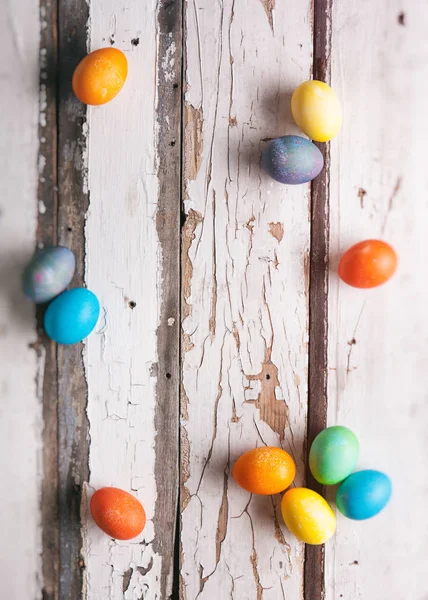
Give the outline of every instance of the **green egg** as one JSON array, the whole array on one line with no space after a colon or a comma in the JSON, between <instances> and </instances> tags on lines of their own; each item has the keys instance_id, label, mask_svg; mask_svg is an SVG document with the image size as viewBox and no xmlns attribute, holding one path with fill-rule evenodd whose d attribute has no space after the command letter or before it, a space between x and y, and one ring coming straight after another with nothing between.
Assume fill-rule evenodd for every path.
<instances>
[{"instance_id":1,"label":"green egg","mask_svg":"<svg viewBox=\"0 0 428 600\"><path fill-rule=\"evenodd\" d=\"M351 430L342 426L332 426L319 433L315 439L311 447L309 457L309 465L312 474L317 481L325 485L334 485L341 482L352 473L357 463L359 454L359 443L357 438Z\"/></svg>"}]
</instances>

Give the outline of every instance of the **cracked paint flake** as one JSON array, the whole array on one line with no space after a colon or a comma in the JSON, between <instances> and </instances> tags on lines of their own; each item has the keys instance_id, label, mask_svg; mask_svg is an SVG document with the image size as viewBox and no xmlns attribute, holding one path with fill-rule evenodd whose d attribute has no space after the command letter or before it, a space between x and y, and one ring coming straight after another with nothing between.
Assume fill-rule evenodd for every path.
<instances>
[{"instance_id":1,"label":"cracked paint flake","mask_svg":"<svg viewBox=\"0 0 428 600\"><path fill-rule=\"evenodd\" d=\"M278 434L281 441L285 438L285 431L288 425L288 418L289 410L285 399L281 398L277 398L276 391L281 386L278 377L278 369L272 362L270 358L270 351L268 351L268 355L265 362L262 365L262 369L260 373L256 375L246 375L247 380L250 382L258 381L259 383L256 388L250 383L246 391L246 398L257 391L257 399L246 399L246 403L253 403L256 408L260 411L260 418L274 431Z\"/></svg>"},{"instance_id":2,"label":"cracked paint flake","mask_svg":"<svg viewBox=\"0 0 428 600\"><path fill-rule=\"evenodd\" d=\"M273 12L275 8L275 4L276 0L260 0L262 4L266 14L271 29L273 34L274 34Z\"/></svg>"},{"instance_id":3,"label":"cracked paint flake","mask_svg":"<svg viewBox=\"0 0 428 600\"><path fill-rule=\"evenodd\" d=\"M196 179L198 173L201 165L203 149L203 132L202 128L203 120L202 108L196 108L188 103L184 103L184 142L186 150L184 158L184 173L185 181Z\"/></svg>"},{"instance_id":4,"label":"cracked paint flake","mask_svg":"<svg viewBox=\"0 0 428 600\"><path fill-rule=\"evenodd\" d=\"M269 226L269 232L279 243L283 239L284 233L284 228L283 224L279 222L275 223L270 221Z\"/></svg>"}]
</instances>

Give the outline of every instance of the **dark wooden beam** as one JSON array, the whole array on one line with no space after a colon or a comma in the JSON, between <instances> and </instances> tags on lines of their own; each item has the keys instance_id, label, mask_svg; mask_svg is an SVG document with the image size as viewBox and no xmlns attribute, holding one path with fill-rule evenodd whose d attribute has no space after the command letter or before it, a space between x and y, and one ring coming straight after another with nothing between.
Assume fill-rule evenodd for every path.
<instances>
[{"instance_id":1,"label":"dark wooden beam","mask_svg":"<svg viewBox=\"0 0 428 600\"><path fill-rule=\"evenodd\" d=\"M311 239L310 262L309 315L309 381L307 443L307 465L309 449L316 435L326 426L327 420L328 349L328 273L329 241L329 193L330 171L330 148L328 144L317 144L324 156L324 170L312 183L311 192ZM330 84L330 60L332 0L314 0L314 47L313 78ZM304 596L306 600L322 600L324 596L324 546L306 546L305 562ZM323 495L323 488L313 478L307 467L307 485Z\"/></svg>"},{"instance_id":2,"label":"dark wooden beam","mask_svg":"<svg viewBox=\"0 0 428 600\"><path fill-rule=\"evenodd\" d=\"M54 0L40 0L40 20L47 24L40 30L40 108L39 131L39 171L38 202L41 209L38 213L38 224L36 238L37 246L49 246L57 244L57 211L58 207L57 154L57 6ZM57 600L59 592L59 522L58 499L58 477L57 460L58 452L57 435L57 368L56 345L48 339L43 330L43 316L45 307L40 305L37 309L38 339L35 349L40 358L44 357L44 370L37 375L43 380L42 397L44 427L43 432L43 477L41 498L42 546L43 600Z\"/></svg>"},{"instance_id":3,"label":"dark wooden beam","mask_svg":"<svg viewBox=\"0 0 428 600\"><path fill-rule=\"evenodd\" d=\"M73 96L71 84L74 68L87 52L87 26L89 10L86 0L62 0L58 6L58 229L58 243L72 249L76 258L76 274L70 286L82 286L84 281L85 261L85 218L89 203L89 196L85 189L85 168L84 159L86 140L84 129L86 122L86 108ZM81 505L84 486L89 477L89 427L86 414L87 390L83 360L83 344L69 346L59 345L57 349L58 369L58 468L59 478L60 558L59 596L61 600L82 598L85 559L81 554L82 545L81 524Z\"/></svg>"},{"instance_id":4,"label":"dark wooden beam","mask_svg":"<svg viewBox=\"0 0 428 600\"><path fill-rule=\"evenodd\" d=\"M155 471L157 494L154 523L155 529L154 550L162 556L162 570L160 592L161 599L176 596L171 587L171 581L176 589L177 567L175 538L177 521L179 477L179 451L180 305L180 219L181 197L181 132L182 98L182 18L183 0L161 0L158 9L157 91L159 100L157 113L158 127L157 147L159 159L158 177L159 185L158 208L156 222L162 253L162 298L160 324L157 331L158 375L156 394L157 401L155 416L156 437L155 442ZM173 67L166 73L164 65L172 62L166 58L171 56L171 48L175 48L173 56Z\"/></svg>"}]
</instances>

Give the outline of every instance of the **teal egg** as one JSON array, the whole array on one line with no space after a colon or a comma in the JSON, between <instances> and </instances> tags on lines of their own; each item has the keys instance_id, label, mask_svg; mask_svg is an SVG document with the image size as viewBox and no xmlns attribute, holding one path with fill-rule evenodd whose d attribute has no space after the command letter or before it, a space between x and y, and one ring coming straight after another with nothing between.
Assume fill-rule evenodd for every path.
<instances>
[{"instance_id":1,"label":"teal egg","mask_svg":"<svg viewBox=\"0 0 428 600\"><path fill-rule=\"evenodd\" d=\"M392 487L391 482L388 476L381 472L373 470L364 470L352 474L342 482L337 491L336 498L336 503L337 507L342 514L350 519L359 520L364 520L372 517L379 513L387 504L392 494Z\"/></svg>"},{"instance_id":2,"label":"teal egg","mask_svg":"<svg viewBox=\"0 0 428 600\"><path fill-rule=\"evenodd\" d=\"M359 443L357 438L351 430L342 426L333 426L327 428L318 434L311 447L309 457L309 464L311 472L315 479L320 483L326 485L334 485L342 481L351 474L357 464L359 453Z\"/></svg>"},{"instance_id":3,"label":"teal egg","mask_svg":"<svg viewBox=\"0 0 428 600\"><path fill-rule=\"evenodd\" d=\"M52 339L58 343L65 344L73 344L79 342L89 335L97 323L100 311L100 307L98 299L91 291L84 288L75 288L61 294L50 303L46 311L44 318L44 325L47 335Z\"/></svg>"}]
</instances>

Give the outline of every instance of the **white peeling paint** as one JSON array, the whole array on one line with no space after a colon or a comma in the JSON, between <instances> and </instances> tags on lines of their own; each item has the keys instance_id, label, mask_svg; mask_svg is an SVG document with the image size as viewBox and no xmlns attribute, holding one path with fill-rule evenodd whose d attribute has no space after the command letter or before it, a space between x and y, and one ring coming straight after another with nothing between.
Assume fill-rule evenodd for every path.
<instances>
[{"instance_id":1,"label":"white peeling paint","mask_svg":"<svg viewBox=\"0 0 428 600\"><path fill-rule=\"evenodd\" d=\"M295 457L298 469L297 483L302 482L304 467L302 459L306 423L307 389L307 279L304 268L309 246L309 186L285 186L272 182L260 169L261 139L298 132L291 119L289 106L291 90L312 72L311 2L277 2L276 27L274 37L262 3L201 0L187 5L186 66L186 102L190 123L185 124L185 164L191 166L185 182L187 195L185 207L195 221L194 236L190 241L187 270L193 276L183 284L191 292L182 309L188 314L183 323L185 346L183 380L187 401L183 400L183 437L189 447L189 464L184 464L182 532L182 577L187 599L233 598L237 600L302 598L303 546L286 531L279 510L280 497L254 497L237 486L230 475L233 463L243 451L265 444L285 447ZM269 395L273 410L282 411L282 428L276 434L255 404L261 394ZM281 243L268 232L270 223L283 222L284 234ZM293 56L304 67L304 74L292 60ZM190 155L192 143L199 158ZM196 133L202 121L202 135Z\"/></svg>"},{"instance_id":2,"label":"white peeling paint","mask_svg":"<svg viewBox=\"0 0 428 600\"><path fill-rule=\"evenodd\" d=\"M372 2L363 0L353 5L352 14L346 2L333 3L332 84L341 98L344 109L343 129L331 146L331 231L330 242L332 266L329 300L329 423L349 425L359 437L361 449L358 469L371 468L386 472L392 478L393 494L390 504L381 514L365 522L350 521L339 514L336 537L326 546L326 600L417 599L427 598L426 572L427 550L426 504L428 443L427 380L428 351L426 317L427 289L424 265L428 264L428 253L426 228L428 221L426 152L428 76L428 14L425 5L417 0ZM399 269L394 279L378 289L358 290L341 283L336 274L338 257L352 244L367 238L379 238L393 244L399 256ZM403 12L404 25L399 22Z\"/></svg>"},{"instance_id":3,"label":"white peeling paint","mask_svg":"<svg viewBox=\"0 0 428 600\"><path fill-rule=\"evenodd\" d=\"M89 46L93 49L105 46L103 40L114 34L115 46L125 52L129 63L128 79L121 93L108 105L88 109L88 183L90 203L86 227L86 280L88 287L96 293L104 310L99 330L88 338L86 346L86 366L89 398L88 413L90 424L90 491L105 486L117 486L135 494L141 501L147 513L147 525L142 535L129 542L114 542L99 530L89 517L86 535L87 571L87 600L154 598L159 594L161 559L153 550L154 530L153 521L156 497L154 439L155 385L152 366L156 364L156 331L159 320L161 289L160 250L155 221L158 194L155 123L156 119L156 0L142 3L132 2L120 9L115 1L93 0L91 4L91 34ZM131 46L136 24L141 28L139 45ZM122 592L125 573L130 578L126 592ZM131 300L137 303L135 308L128 307Z\"/></svg>"}]
</instances>

